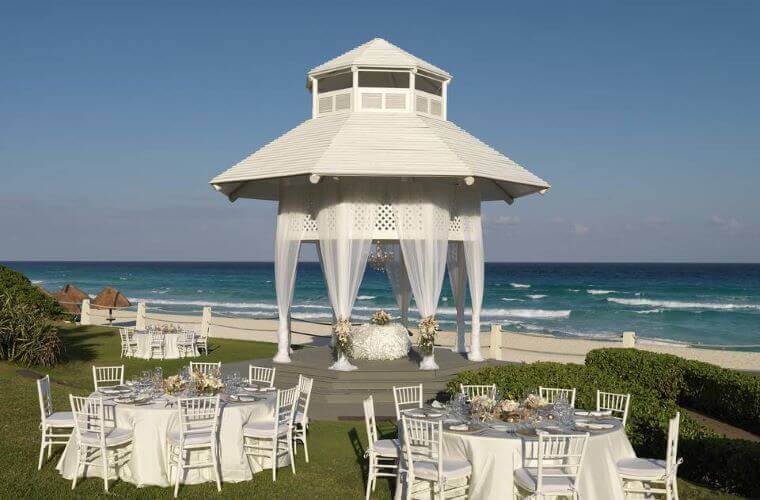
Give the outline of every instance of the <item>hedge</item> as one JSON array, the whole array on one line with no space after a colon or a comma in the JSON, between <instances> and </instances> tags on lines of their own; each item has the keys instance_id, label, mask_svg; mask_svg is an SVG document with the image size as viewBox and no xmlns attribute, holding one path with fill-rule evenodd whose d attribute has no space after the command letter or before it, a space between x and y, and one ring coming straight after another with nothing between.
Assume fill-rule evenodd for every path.
<instances>
[{"instance_id":1,"label":"hedge","mask_svg":"<svg viewBox=\"0 0 760 500\"><path fill-rule=\"evenodd\" d=\"M27 304L39 311L49 319L58 319L64 316L65 312L57 302L51 297L42 292L30 282L28 278L21 273L11 269L3 265L0 265L0 292L4 292L8 295L12 296L16 302Z\"/></svg>"},{"instance_id":2,"label":"hedge","mask_svg":"<svg viewBox=\"0 0 760 500\"><path fill-rule=\"evenodd\" d=\"M760 376L723 368L703 362L687 360L676 356L632 349L600 349L589 352L586 358L586 366L611 373L623 380L639 384L658 393L661 397L756 434L760 434Z\"/></svg>"},{"instance_id":3,"label":"hedge","mask_svg":"<svg viewBox=\"0 0 760 500\"><path fill-rule=\"evenodd\" d=\"M631 403L626 431L630 441L639 456L659 458L665 456L668 421L678 410L678 397L694 397L711 393L715 386L700 381L698 387L684 388L689 383L715 377L696 378L694 367L689 368L673 356L657 359L658 354L637 359L636 352L626 353L590 351L586 366L543 362L528 364L491 366L475 371L462 372L448 383L448 389L451 394L458 392L460 384L496 384L502 397L521 398L543 386L577 388L576 406L580 408L595 408L597 390L632 394ZM679 475L722 491L760 498L760 487L757 480L757 467L760 462L760 443L722 438L682 412L679 452L685 462L679 469ZM600 350L605 351L634 351L630 350Z\"/></svg>"}]
</instances>

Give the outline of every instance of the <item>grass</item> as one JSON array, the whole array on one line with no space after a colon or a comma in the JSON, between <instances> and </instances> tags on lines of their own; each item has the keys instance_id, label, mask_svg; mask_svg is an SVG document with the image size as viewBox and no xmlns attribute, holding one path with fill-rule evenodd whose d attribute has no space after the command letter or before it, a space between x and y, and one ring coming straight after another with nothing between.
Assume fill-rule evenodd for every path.
<instances>
[{"instance_id":1,"label":"grass","mask_svg":"<svg viewBox=\"0 0 760 500\"><path fill-rule=\"evenodd\" d=\"M296 458L296 476L287 468L280 468L275 484L268 472L257 474L248 482L223 484L221 496L217 493L213 483L180 487L180 497L208 498L237 498L242 496L272 499L354 499L363 497L366 471L363 455L366 444L363 422L312 422L309 440L311 455L309 464L305 463L302 452ZM0 361L0 385L3 389L3 404L0 408L0 435L2 439L0 458L0 498L10 494L14 498L61 498L73 496L70 481L64 480L55 469L62 447L57 447L53 457L45 463L41 471L36 470L39 445L39 410L34 379L17 366ZM61 411L68 408L68 394L87 395L92 389L91 365L125 364L127 378L161 365L166 375L174 373L187 362L180 360L150 361L121 358L118 335L111 329L99 327L63 327L62 336L67 347L67 363L51 369L33 368L29 370L51 374L54 406ZM209 361L231 362L273 356L276 346L267 343L212 339ZM112 484L110 495L126 498L171 498L171 488L148 487L139 489L128 483L119 481ZM679 480L681 498L698 500L735 499L740 497L720 494ZM79 482L74 492L78 498L106 496L101 479L89 478ZM389 482L380 481L374 498L391 498L391 489ZM394 431L392 425L386 422L381 425L381 431L388 436Z\"/></svg>"}]
</instances>

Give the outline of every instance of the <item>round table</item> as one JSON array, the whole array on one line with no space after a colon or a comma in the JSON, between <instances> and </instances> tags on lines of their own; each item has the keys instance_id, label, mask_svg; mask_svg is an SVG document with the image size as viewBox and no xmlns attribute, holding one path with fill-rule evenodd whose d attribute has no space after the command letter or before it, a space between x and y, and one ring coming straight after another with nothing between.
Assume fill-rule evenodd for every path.
<instances>
[{"instance_id":1,"label":"round table","mask_svg":"<svg viewBox=\"0 0 760 500\"><path fill-rule=\"evenodd\" d=\"M184 333L159 333L154 335L163 339L164 345L164 355L163 359L180 359L180 351L177 344L186 337ZM151 359L150 334L139 332L134 332L133 337L137 345L133 356L144 359ZM195 347L192 355L187 357L194 357L200 355Z\"/></svg>"},{"instance_id":2,"label":"round table","mask_svg":"<svg viewBox=\"0 0 760 500\"><path fill-rule=\"evenodd\" d=\"M115 419L116 427L134 430L130 456L125 464L117 469L119 478L138 486L170 486L171 482L166 466L168 449L167 434L179 428L179 417L176 405L170 407L173 397L164 396L147 405L116 404L109 400L104 400L106 419ZM252 479L252 473L271 468L271 459L257 457L249 459L244 455L242 427L250 422L270 421L274 418L276 393L271 392L262 400L243 403L222 402L219 431L219 447L221 478L223 482L238 482ZM77 435L73 433L57 465L57 469L64 478L71 480L75 474L77 458ZM183 484L196 484L215 480L213 468L190 469L185 472ZM83 477L102 477L102 466L86 466ZM285 456L278 459L279 467L289 465L289 459ZM193 453L209 453L205 449ZM195 461L192 453L190 461Z\"/></svg>"},{"instance_id":3,"label":"round table","mask_svg":"<svg viewBox=\"0 0 760 500\"><path fill-rule=\"evenodd\" d=\"M443 438L443 453L445 458L466 459L472 464L472 475L470 479L469 499L495 499L512 498L514 489L513 470L522 467L523 448L538 438L521 438L517 435L491 429L474 433L467 433L445 430ZM618 478L615 464L619 459L635 457L635 453L620 423L617 420L613 429L602 431L591 431L578 483L580 497L586 500L623 500L625 496Z\"/></svg>"}]
</instances>

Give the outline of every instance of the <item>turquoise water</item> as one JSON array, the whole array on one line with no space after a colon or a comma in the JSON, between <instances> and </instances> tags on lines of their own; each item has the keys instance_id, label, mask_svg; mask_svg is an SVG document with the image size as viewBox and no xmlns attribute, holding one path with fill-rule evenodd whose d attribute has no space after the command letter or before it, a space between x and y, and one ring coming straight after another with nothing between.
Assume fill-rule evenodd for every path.
<instances>
[{"instance_id":1,"label":"turquoise water","mask_svg":"<svg viewBox=\"0 0 760 500\"><path fill-rule=\"evenodd\" d=\"M622 331L632 330L649 342L671 341L711 345L760 344L760 264L531 264L489 263L486 267L486 284L482 317L484 323L497 322L512 330L565 336L618 337ZM216 312L232 316L270 318L276 317L273 263L206 263L48 262L13 262L7 264L50 290L56 290L66 283L73 283L92 295L105 286L115 286L133 300L145 300L149 309L175 312L199 312L203 305L211 305ZM331 317L325 288L318 263L299 263L293 317L328 323ZM354 321L367 320L374 310L381 308L398 313L385 274L368 268L354 310ZM443 327L450 327L455 315L450 290L446 282L439 307L439 318Z\"/></svg>"}]
</instances>

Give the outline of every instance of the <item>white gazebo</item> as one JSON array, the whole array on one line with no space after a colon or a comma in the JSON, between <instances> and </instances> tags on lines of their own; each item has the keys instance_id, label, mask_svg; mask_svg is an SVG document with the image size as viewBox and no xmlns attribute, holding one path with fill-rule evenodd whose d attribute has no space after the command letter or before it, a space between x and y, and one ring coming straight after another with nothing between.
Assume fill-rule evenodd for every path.
<instances>
[{"instance_id":1,"label":"white gazebo","mask_svg":"<svg viewBox=\"0 0 760 500\"><path fill-rule=\"evenodd\" d=\"M472 315L468 359L482 361L479 337L484 281L484 262L481 220L481 202L504 200L510 205L516 198L549 189L549 184L447 120L447 90L452 75L378 37L309 71L307 85L312 97L312 117L211 180L212 186L231 200L249 198L279 201L274 259L279 318L278 349L274 362L290 362L290 312L298 257L302 241L316 243L336 322L349 320L374 240L387 250L386 270L405 320L412 296L421 317L434 319L447 266L457 309L457 351L467 352L465 336L465 291L469 282ZM421 368L436 368L432 355L423 360ZM350 363L340 356L336 368L351 368Z\"/></svg>"}]
</instances>

